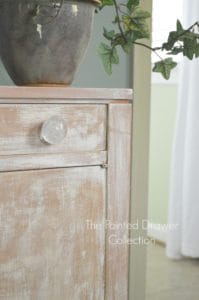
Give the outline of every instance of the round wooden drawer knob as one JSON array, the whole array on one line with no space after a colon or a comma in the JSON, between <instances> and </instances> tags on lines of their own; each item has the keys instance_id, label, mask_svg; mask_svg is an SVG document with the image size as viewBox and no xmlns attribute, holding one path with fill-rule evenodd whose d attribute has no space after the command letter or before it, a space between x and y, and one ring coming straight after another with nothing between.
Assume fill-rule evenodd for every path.
<instances>
[{"instance_id":1,"label":"round wooden drawer knob","mask_svg":"<svg viewBox=\"0 0 199 300\"><path fill-rule=\"evenodd\" d=\"M67 129L66 124L63 118L59 116L53 116L51 117L43 123L41 130L40 137L41 141L50 145L53 145L61 143L65 137L67 132Z\"/></svg>"}]
</instances>

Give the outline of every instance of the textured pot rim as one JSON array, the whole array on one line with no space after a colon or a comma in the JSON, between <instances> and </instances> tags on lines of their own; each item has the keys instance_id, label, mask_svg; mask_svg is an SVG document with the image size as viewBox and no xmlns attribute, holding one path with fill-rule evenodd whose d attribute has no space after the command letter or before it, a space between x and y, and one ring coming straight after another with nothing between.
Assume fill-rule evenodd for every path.
<instances>
[{"instance_id":1,"label":"textured pot rim","mask_svg":"<svg viewBox=\"0 0 199 300\"><path fill-rule=\"evenodd\" d=\"M102 5L101 0L85 0L80 2L85 2L83 1L87 2L90 2L96 5L101 5L101 3Z\"/></svg>"},{"instance_id":2,"label":"textured pot rim","mask_svg":"<svg viewBox=\"0 0 199 300\"><path fill-rule=\"evenodd\" d=\"M85 2L90 2L95 4L96 5L101 5L102 4L101 0L78 0L76 1ZM0 1L1 3L1 0Z\"/></svg>"},{"instance_id":3,"label":"textured pot rim","mask_svg":"<svg viewBox=\"0 0 199 300\"><path fill-rule=\"evenodd\" d=\"M101 5L101 1L99 0L91 0L89 1L93 2L98 5Z\"/></svg>"}]
</instances>

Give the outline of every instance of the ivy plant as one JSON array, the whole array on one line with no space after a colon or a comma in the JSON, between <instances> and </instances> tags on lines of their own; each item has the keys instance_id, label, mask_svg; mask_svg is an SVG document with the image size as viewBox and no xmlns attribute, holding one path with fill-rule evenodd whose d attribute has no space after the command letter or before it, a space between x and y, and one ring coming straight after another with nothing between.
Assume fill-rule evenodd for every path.
<instances>
[{"instance_id":1,"label":"ivy plant","mask_svg":"<svg viewBox=\"0 0 199 300\"><path fill-rule=\"evenodd\" d=\"M156 47L151 47L145 43L145 39L150 39L150 33L148 25L148 20L151 16L149 12L142 9L140 4L141 0L125 0L121 3L118 3L118 0L101 0L101 6L95 11L98 12L108 7L112 7L114 11L114 17L112 21L112 26L114 29L103 28L103 35L106 41L101 43L98 51L102 61L105 70L110 76L112 73L113 65L119 64L118 48L121 47L124 52L129 53L132 48L132 45L138 45L146 48L156 54L158 58L153 67L153 71L156 72L161 73L164 78L168 80L170 77L171 71L177 66L177 62L174 61L173 56L181 54L191 60L195 58L199 57L199 21L196 22L188 28L184 28L178 19L176 23L176 29L168 33L168 38L163 44ZM35 0L34 4L34 8L32 12L32 16L36 23L40 26L44 25L52 21L53 18L57 17L62 7L64 0L57 0L56 2L53 0ZM40 24L40 17L44 16L46 6L54 11L49 17L49 20L45 23ZM168 56L164 60L161 56L161 51Z\"/></svg>"},{"instance_id":2,"label":"ivy plant","mask_svg":"<svg viewBox=\"0 0 199 300\"><path fill-rule=\"evenodd\" d=\"M114 19L112 20L112 24L115 29L110 30L106 28L103 29L103 35L106 41L101 43L99 47L99 54L102 60L103 65L106 72L111 76L113 65L119 64L118 47L121 47L124 52L129 53L133 45L138 45L146 48L156 54L158 58L154 65L153 70L155 72L161 73L164 78L168 80L170 77L171 71L177 66L177 62L174 61L173 56L181 54L191 60L195 58L199 57L199 22L197 21L188 28L184 28L178 19L176 23L176 29L168 33L168 39L162 45L152 48L142 40L150 38L150 33L148 25L148 20L151 16L149 12L140 8L140 0L128 0L124 3L119 3L115 0L102 0L102 5L100 6L98 11L102 10L107 7L111 7L114 9L115 13ZM166 53L167 57L163 59L161 56L161 52Z\"/></svg>"}]
</instances>

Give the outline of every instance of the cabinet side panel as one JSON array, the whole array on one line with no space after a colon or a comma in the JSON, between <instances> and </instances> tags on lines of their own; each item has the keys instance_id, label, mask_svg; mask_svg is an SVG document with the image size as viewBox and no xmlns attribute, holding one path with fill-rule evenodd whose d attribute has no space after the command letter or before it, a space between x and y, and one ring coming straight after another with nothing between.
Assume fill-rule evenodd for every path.
<instances>
[{"instance_id":1,"label":"cabinet side panel","mask_svg":"<svg viewBox=\"0 0 199 300\"><path fill-rule=\"evenodd\" d=\"M29 299L46 300L64 300L68 299L75 300L99 300L104 299L104 261L105 235L103 230L93 230L87 227L87 220L93 220L100 224L104 222L105 216L105 194L106 170L100 167L85 167L77 168L1 173L0 174L0 298L4 300L25 300Z\"/></svg>"},{"instance_id":2,"label":"cabinet side panel","mask_svg":"<svg viewBox=\"0 0 199 300\"><path fill-rule=\"evenodd\" d=\"M107 215L106 265L106 294L105 299L118 300L126 300L128 297L128 244L128 230L127 228L129 220L130 188L130 171L131 165L130 161L131 151L131 133L132 111L132 104L109 104L108 139L108 192Z\"/></svg>"}]
</instances>

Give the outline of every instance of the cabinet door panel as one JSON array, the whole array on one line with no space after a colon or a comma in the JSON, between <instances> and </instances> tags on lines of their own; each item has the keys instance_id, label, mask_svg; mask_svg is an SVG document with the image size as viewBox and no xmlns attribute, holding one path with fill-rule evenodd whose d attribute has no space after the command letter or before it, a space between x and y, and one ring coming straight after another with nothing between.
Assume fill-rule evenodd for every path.
<instances>
[{"instance_id":1,"label":"cabinet door panel","mask_svg":"<svg viewBox=\"0 0 199 300\"><path fill-rule=\"evenodd\" d=\"M88 226L87 220L94 220L97 224L105 222L105 204L106 170L98 166L92 167L72 168L48 170L0 173L0 298L6 300L26 300L30 299L43 300L56 300L68 299L73 300L104 299L104 268L105 234L103 229L93 230Z\"/></svg>"}]
</instances>

